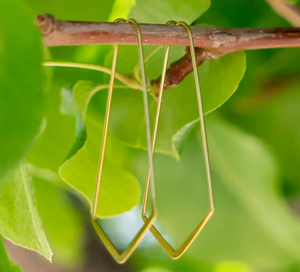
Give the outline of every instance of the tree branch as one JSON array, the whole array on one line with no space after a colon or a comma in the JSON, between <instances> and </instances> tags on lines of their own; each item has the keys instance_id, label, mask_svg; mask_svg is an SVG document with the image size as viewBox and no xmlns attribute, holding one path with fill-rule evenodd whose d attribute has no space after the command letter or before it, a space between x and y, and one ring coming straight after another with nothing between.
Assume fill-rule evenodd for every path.
<instances>
[{"instance_id":1,"label":"tree branch","mask_svg":"<svg viewBox=\"0 0 300 272\"><path fill-rule=\"evenodd\" d=\"M224 28L197 26L191 26L191 30L193 34L194 45L196 47L196 55L198 66L208 59L213 59L232 52L243 50L290 47L300 47L300 28ZM82 45L99 44L137 44L137 36L135 27L131 24L117 23L91 22L85 22L63 21L57 20L51 15L44 14L36 16L36 22L44 36L45 45L50 46ZM170 25L140 24L143 45L166 45L189 46L189 41L188 34L185 28L179 25ZM171 65L167 71L164 90L177 85L193 70L190 56L188 48L186 55ZM160 78L151 81L154 96L158 91L160 82Z\"/></svg>"},{"instance_id":2,"label":"tree branch","mask_svg":"<svg viewBox=\"0 0 300 272\"><path fill-rule=\"evenodd\" d=\"M284 0L266 0L266 1L272 8L272 9L282 17L292 24L292 25L300 27L300 12L299 8L291 3L289 3Z\"/></svg>"},{"instance_id":3,"label":"tree branch","mask_svg":"<svg viewBox=\"0 0 300 272\"><path fill-rule=\"evenodd\" d=\"M223 55L234 51L245 50L269 48L296 47L300 47L300 28L224 28L197 26L191 26L195 47L205 48ZM131 24L115 23L62 21L56 20L52 15L37 15L36 21L44 36L45 46L87 45L92 44L137 44L136 28ZM143 44L148 45L168 45L189 46L189 42L188 35L184 27L177 25L140 24L142 34Z\"/></svg>"}]
</instances>

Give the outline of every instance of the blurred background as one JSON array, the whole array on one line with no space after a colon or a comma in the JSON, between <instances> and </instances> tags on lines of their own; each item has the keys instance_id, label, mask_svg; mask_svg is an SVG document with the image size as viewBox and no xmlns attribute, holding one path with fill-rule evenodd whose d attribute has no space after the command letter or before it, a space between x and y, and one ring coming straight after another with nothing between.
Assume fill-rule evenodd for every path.
<instances>
[{"instance_id":1,"label":"blurred background","mask_svg":"<svg viewBox=\"0 0 300 272\"><path fill-rule=\"evenodd\" d=\"M87 80L102 84L108 82L109 76L94 71L68 68L51 68L46 70L52 76L48 83L46 112L47 128L27 157L32 169L36 201L46 234L54 255L52 264L36 253L20 248L6 241L6 247L12 259L26 272L58 272L62 271L77 272L108 271L167 272L187 271L220 272L300 272L300 266L300 127L299 123L300 117L300 48L295 48L245 51L247 68L237 89L226 103L206 116L216 208L214 216L185 255L177 261L171 260L149 233L127 263L121 266L115 263L101 243L90 223L89 210L86 200L82 198L58 177L58 169L73 145L77 118L62 112L62 88L72 86L80 80ZM154 157L157 189L158 218L156 224L173 247L179 246L206 214L209 206L201 146L201 136L198 128L194 128L188 135L181 152L180 162L165 152L157 152ZM57 19L80 21L112 21L117 18L132 15L140 22L161 23L175 18L165 18L168 1L118 0L85 0L54 0L50 1L22 0L37 14L53 14ZM229 27L290 27L289 23L276 14L263 0L244 1L226 0L211 0L211 7L200 17L187 23ZM46 49L45 59L98 64L110 67L113 46L105 45L91 46L55 47ZM142 225L140 217L141 207L137 206L130 211L101 221L104 228L119 249L125 248ZM147 158L145 150L125 145L120 140L112 150L118 164L131 172L139 181L142 193L147 170ZM245 62L233 59L244 55L237 55L219 70L215 80L216 88L225 88L226 82L221 77L228 77L236 71L243 71ZM135 52L137 47L122 47L120 54L121 61L117 71L129 73L137 62L137 55L128 59L129 52ZM107 91L96 94L92 99L89 112L103 118ZM161 64L155 67L154 62L162 61L163 51L147 62L149 78L154 79L160 74ZM171 59L176 60L183 54L183 49L174 49ZM191 74L182 86L192 86L193 79ZM118 136L118 124L113 120L112 131ZM179 15L181 11L180 1L176 1ZM191 107L186 100L182 107ZM169 120L181 119L176 115ZM169 89L165 94L177 91ZM128 96L132 94L134 90L128 90ZM117 101L112 107L118 108ZM129 10L136 4L138 8ZM139 8L145 10L139 14Z\"/></svg>"}]
</instances>

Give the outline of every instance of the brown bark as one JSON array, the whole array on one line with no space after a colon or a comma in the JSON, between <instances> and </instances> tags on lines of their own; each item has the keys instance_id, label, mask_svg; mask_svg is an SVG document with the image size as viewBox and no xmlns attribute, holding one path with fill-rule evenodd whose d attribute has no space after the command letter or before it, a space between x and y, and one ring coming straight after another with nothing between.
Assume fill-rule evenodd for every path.
<instances>
[{"instance_id":1,"label":"brown bark","mask_svg":"<svg viewBox=\"0 0 300 272\"><path fill-rule=\"evenodd\" d=\"M244 50L260 49L267 48L300 47L300 28L226 28L195 26L191 26L198 65L200 65L206 60L216 58L229 53ZM44 36L44 41L47 46L86 45L93 44L137 44L137 36L135 27L131 24L117 23L64 21L57 20L51 15L44 14L36 16L36 22ZM190 44L187 31L182 25L170 25L140 24L143 45L164 45L189 46ZM193 70L190 56L188 48L187 54L177 61L173 63L167 71L164 90L177 85ZM160 77L151 81L154 94L157 95L160 82Z\"/></svg>"}]
</instances>

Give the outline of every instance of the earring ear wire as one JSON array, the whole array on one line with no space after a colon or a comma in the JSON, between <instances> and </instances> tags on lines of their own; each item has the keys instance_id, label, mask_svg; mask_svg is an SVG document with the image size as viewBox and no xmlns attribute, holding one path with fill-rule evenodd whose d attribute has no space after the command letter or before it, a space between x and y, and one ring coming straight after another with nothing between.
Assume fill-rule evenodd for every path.
<instances>
[{"instance_id":1,"label":"earring ear wire","mask_svg":"<svg viewBox=\"0 0 300 272\"><path fill-rule=\"evenodd\" d=\"M210 165L206 131L202 102L200 85L197 66L196 57L192 33L189 26L184 22L178 22L170 21L166 24L181 25L187 30L190 42L190 49L193 68L199 113L200 125L201 132L202 138L202 145L203 149L206 173L209 195L210 206L210 210L204 218L196 227L177 250L174 250L170 244L165 240L161 233L157 230L153 224L151 225L150 230L152 234L169 256L173 259L177 259L183 255L197 237L212 216L214 212L214 206L213 191L212 186ZM157 108L154 127L152 147L152 152L154 152L155 146L160 113L162 100L166 69L170 46L167 46L166 49L165 58L164 62L163 69L159 91L159 95ZM149 170L145 193L143 204L142 215L143 220L147 223L148 219L146 212L151 174Z\"/></svg>"},{"instance_id":2,"label":"earring ear wire","mask_svg":"<svg viewBox=\"0 0 300 272\"><path fill-rule=\"evenodd\" d=\"M93 226L104 245L115 260L117 262L121 264L127 261L141 241L146 232L150 227L155 219L156 215L155 185L154 180L153 155L152 147L150 123L148 100L147 92L146 77L141 32L138 23L133 19L126 20L124 19L118 19L114 22L121 23L130 23L134 25L137 31L138 47L141 70L141 78L143 86L143 101L144 105L147 141L149 165L149 171L151 174L151 180L147 180L148 186L151 185L152 209L152 213L148 219L144 219L144 224L127 248L121 253L117 250L97 221L96 215L97 211L99 195L101 186L101 182L105 153L111 106L114 84L118 53L119 44L115 44L112 65L112 69L108 93L106 111L105 116L101 150L97 181L91 221Z\"/></svg>"}]
</instances>

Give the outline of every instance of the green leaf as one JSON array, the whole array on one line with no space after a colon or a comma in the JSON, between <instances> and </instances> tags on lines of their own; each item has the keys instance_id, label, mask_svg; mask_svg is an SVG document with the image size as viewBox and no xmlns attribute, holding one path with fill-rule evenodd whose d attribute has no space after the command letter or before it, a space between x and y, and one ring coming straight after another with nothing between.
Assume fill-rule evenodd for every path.
<instances>
[{"instance_id":1,"label":"green leaf","mask_svg":"<svg viewBox=\"0 0 300 272\"><path fill-rule=\"evenodd\" d=\"M0 236L0 271L3 272L22 272L22 270L16 265L11 261L6 251L2 238Z\"/></svg>"},{"instance_id":2,"label":"green leaf","mask_svg":"<svg viewBox=\"0 0 300 272\"><path fill-rule=\"evenodd\" d=\"M79 192L88 202L92 206L94 198L98 171L98 165L100 156L101 138L103 129L102 118L90 112L86 113L89 102L92 96L90 91L95 92L108 86L96 86L94 83L86 81L80 81L73 88L74 99L67 98L70 103L64 102L64 111L74 115L74 102L77 108L77 126L75 143L68 156L66 161L62 164L59 170L61 178ZM108 217L128 211L139 203L140 194L138 182L130 173L117 166L117 159L112 155L114 150L121 151L120 145L113 135L109 132L107 141L106 158L103 169L100 194L97 213L98 217ZM67 97L71 94L69 89L64 89L62 93L69 93L62 96Z\"/></svg>"},{"instance_id":3,"label":"green leaf","mask_svg":"<svg viewBox=\"0 0 300 272\"><path fill-rule=\"evenodd\" d=\"M128 18L133 18L141 23L165 23L170 20L180 21L184 21L189 24L191 23L205 12L209 8L210 4L210 0L203 0L199 1L189 0L184 1L180 0L167 0L163 1L157 0L137 0L135 6L131 10L129 14Z\"/></svg>"},{"instance_id":4,"label":"green leaf","mask_svg":"<svg viewBox=\"0 0 300 272\"><path fill-rule=\"evenodd\" d=\"M172 140L173 146L173 150L176 155L177 153L177 159L179 159L184 147L184 145L189 136L193 129L194 129L195 125L199 123L199 120L196 120L189 123L188 123L184 126L173 136Z\"/></svg>"},{"instance_id":5,"label":"green leaf","mask_svg":"<svg viewBox=\"0 0 300 272\"><path fill-rule=\"evenodd\" d=\"M83 240L84 229L83 222L78 211L65 191L53 183L46 180L34 177L35 194L38 210L43 223L43 225L53 252L56 263L60 263L65 266L69 267L77 267L83 262L84 248Z\"/></svg>"},{"instance_id":6,"label":"green leaf","mask_svg":"<svg viewBox=\"0 0 300 272\"><path fill-rule=\"evenodd\" d=\"M31 183L31 179L28 173L26 165L21 165L16 169L8 173L2 181L0 188L1 192L0 197L0 232L5 238L18 245L36 251L51 261L52 253L45 235L39 215L37 210L33 193L33 187Z\"/></svg>"},{"instance_id":7,"label":"green leaf","mask_svg":"<svg viewBox=\"0 0 300 272\"><path fill-rule=\"evenodd\" d=\"M103 127L99 122L94 120L91 116L87 116L85 124L88 136L82 148L72 157L63 163L60 168L60 175L68 184L77 190L92 204L94 197L96 185L99 158L101 142L101 138ZM106 217L122 213L129 210L139 203L140 194L139 187L137 180L128 172L119 167L114 163L114 159L111 154L112 144L111 138L109 133L106 151L106 158L103 169L100 194L98 206L98 211L97 215L100 217Z\"/></svg>"},{"instance_id":8,"label":"green leaf","mask_svg":"<svg viewBox=\"0 0 300 272\"><path fill-rule=\"evenodd\" d=\"M234 260L249 263L254 269L264 271L283 271L293 263L300 263L299 250L300 228L299 219L295 216L279 194L277 165L272 155L262 142L212 114L207 119L208 140L211 162L213 184L215 200L215 214L187 252L186 257L209 263L215 263L227 260ZM183 149L180 162L173 158L159 153L155 155L155 166L158 213L157 223L155 224L173 246L178 247L203 218L209 209L208 195L199 128L191 133ZM140 180L145 170L144 163L134 150L132 160L128 158L128 169ZM140 167L134 167L138 159Z\"/></svg>"},{"instance_id":9,"label":"green leaf","mask_svg":"<svg viewBox=\"0 0 300 272\"><path fill-rule=\"evenodd\" d=\"M60 168L60 176L71 186L79 192L92 205L94 199L97 177L98 164L100 151L102 128L98 123L88 116L86 120L86 124L88 136L84 146L71 158L64 162ZM111 162L112 158L110 160L106 160L104 164L101 185L97 214L100 217L108 217L128 211L139 203L140 193L138 183L134 176L129 172L124 170ZM107 153L109 153L110 144L108 142Z\"/></svg>"},{"instance_id":10,"label":"green leaf","mask_svg":"<svg viewBox=\"0 0 300 272\"><path fill-rule=\"evenodd\" d=\"M0 157L0 177L3 177L6 172L14 167L22 157L27 154L39 130L41 123L44 104L43 99L43 74L41 64L41 46L40 35L34 23L34 15L28 11L26 6L16 0L2 0L0 4L0 27L1 31L0 36L0 57L1 61L0 66L0 132L0 147L1 153L6 155Z\"/></svg>"}]
</instances>

